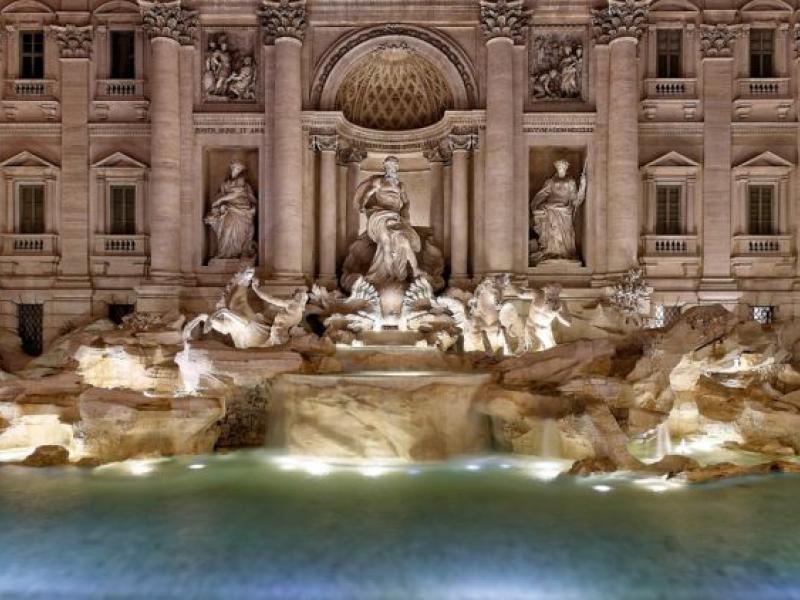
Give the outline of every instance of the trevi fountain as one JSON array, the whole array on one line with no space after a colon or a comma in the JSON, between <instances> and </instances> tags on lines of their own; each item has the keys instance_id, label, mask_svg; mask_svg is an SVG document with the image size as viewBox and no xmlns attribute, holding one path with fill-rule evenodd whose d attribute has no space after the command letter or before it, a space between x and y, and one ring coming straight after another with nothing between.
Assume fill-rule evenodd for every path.
<instances>
[{"instance_id":1,"label":"trevi fountain","mask_svg":"<svg viewBox=\"0 0 800 600\"><path fill-rule=\"evenodd\" d=\"M800 598L800 528L794 511L800 492L800 307L797 274L797 101L800 43L796 6L779 0L704 5L693 0L479 0L15 0L0 0L0 573L0 598L347 599Z\"/></svg>"}]
</instances>

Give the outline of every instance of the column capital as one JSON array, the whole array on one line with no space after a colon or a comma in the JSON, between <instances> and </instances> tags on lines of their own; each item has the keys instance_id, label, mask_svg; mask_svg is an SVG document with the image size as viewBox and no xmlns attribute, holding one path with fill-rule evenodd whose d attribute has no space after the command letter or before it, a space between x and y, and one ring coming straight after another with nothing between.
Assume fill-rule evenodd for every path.
<instances>
[{"instance_id":1,"label":"column capital","mask_svg":"<svg viewBox=\"0 0 800 600\"><path fill-rule=\"evenodd\" d=\"M358 163L362 162L368 155L364 149L357 146L339 146L337 153L337 158L339 162L347 164Z\"/></svg>"},{"instance_id":2,"label":"column capital","mask_svg":"<svg viewBox=\"0 0 800 600\"><path fill-rule=\"evenodd\" d=\"M793 28L792 43L793 50L795 58L800 58L800 24L796 24Z\"/></svg>"},{"instance_id":3,"label":"column capital","mask_svg":"<svg viewBox=\"0 0 800 600\"><path fill-rule=\"evenodd\" d=\"M477 149L479 145L479 138L477 129L469 128L454 128L449 136L449 143L452 151L468 151Z\"/></svg>"},{"instance_id":4,"label":"column capital","mask_svg":"<svg viewBox=\"0 0 800 600\"><path fill-rule=\"evenodd\" d=\"M87 26L79 27L69 24L65 26L51 26L50 30L59 44L61 58L82 58L86 59L90 58L93 44L93 30L92 26Z\"/></svg>"},{"instance_id":5,"label":"column capital","mask_svg":"<svg viewBox=\"0 0 800 600\"><path fill-rule=\"evenodd\" d=\"M701 50L703 58L725 58L732 57L733 53L733 43L741 28L735 25L722 24L708 25L704 24L700 26L700 40Z\"/></svg>"},{"instance_id":6,"label":"column capital","mask_svg":"<svg viewBox=\"0 0 800 600\"><path fill-rule=\"evenodd\" d=\"M180 0L156 1L138 0L143 20L143 27L151 39L161 37L172 39L183 45L193 45L198 23L197 12L183 9Z\"/></svg>"},{"instance_id":7,"label":"column capital","mask_svg":"<svg viewBox=\"0 0 800 600\"><path fill-rule=\"evenodd\" d=\"M641 37L646 26L649 10L649 0L609 0L608 6L602 9L592 11L592 26L595 43L600 44L607 44L616 39L623 38L631 38L637 40Z\"/></svg>"},{"instance_id":8,"label":"column capital","mask_svg":"<svg viewBox=\"0 0 800 600\"><path fill-rule=\"evenodd\" d=\"M452 157L452 148L448 138L446 138L434 144L424 150L423 154L427 160L431 162L444 163L449 162Z\"/></svg>"},{"instance_id":9,"label":"column capital","mask_svg":"<svg viewBox=\"0 0 800 600\"><path fill-rule=\"evenodd\" d=\"M522 0L480 0L480 19L482 31L487 40L504 37L511 39L515 42L519 42L524 38L530 15L524 9Z\"/></svg>"},{"instance_id":10,"label":"column capital","mask_svg":"<svg viewBox=\"0 0 800 600\"><path fill-rule=\"evenodd\" d=\"M256 13L260 16L261 26L267 41L273 41L279 38L288 37L303 41L307 25L307 19L306 0L264 0L261 9Z\"/></svg>"},{"instance_id":11,"label":"column capital","mask_svg":"<svg viewBox=\"0 0 800 600\"><path fill-rule=\"evenodd\" d=\"M312 132L309 141L309 146L312 151L317 152L335 152L339 149L338 138L336 132L322 132Z\"/></svg>"}]
</instances>

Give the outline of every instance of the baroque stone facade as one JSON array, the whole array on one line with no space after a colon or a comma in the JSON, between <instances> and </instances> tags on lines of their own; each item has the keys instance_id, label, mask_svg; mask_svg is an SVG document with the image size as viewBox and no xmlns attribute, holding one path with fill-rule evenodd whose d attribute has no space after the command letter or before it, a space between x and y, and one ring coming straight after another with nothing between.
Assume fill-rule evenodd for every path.
<instances>
[{"instance_id":1,"label":"baroque stone facade","mask_svg":"<svg viewBox=\"0 0 800 600\"><path fill-rule=\"evenodd\" d=\"M252 264L264 289L280 298L315 280L336 286L350 245L366 232L366 218L351 201L361 183L382 173L386 156L395 156L408 199L408 223L443 254L448 282L473 285L489 274L508 273L523 286L560 285L567 305L613 295L614 284L631 268L641 268L652 293L653 312L718 301L741 312L785 318L800 316L798 177L797 18L791 5L765 2L735 3L710 13L693 0L618 1L593 3L520 0L418 0L355 4L341 0L212 1L0 0L0 327L13 332L40 327L47 341L74 323L131 309L209 312L226 282L246 264ZM538 195L563 180L569 189ZM547 261L543 247L562 248ZM565 168L554 180L554 163ZM243 211L238 222L228 207Z\"/></svg>"}]
</instances>

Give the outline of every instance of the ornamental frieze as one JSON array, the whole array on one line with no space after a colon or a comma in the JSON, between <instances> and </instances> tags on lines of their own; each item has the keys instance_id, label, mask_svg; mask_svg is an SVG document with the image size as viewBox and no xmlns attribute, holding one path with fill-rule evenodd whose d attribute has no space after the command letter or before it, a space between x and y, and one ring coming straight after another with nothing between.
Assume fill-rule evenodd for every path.
<instances>
[{"instance_id":1,"label":"ornamental frieze","mask_svg":"<svg viewBox=\"0 0 800 600\"><path fill-rule=\"evenodd\" d=\"M707 58L724 57L732 57L733 45L734 40L738 34L738 27L732 25L720 24L714 25L700 25L700 43L702 55Z\"/></svg>"},{"instance_id":2,"label":"ornamental frieze","mask_svg":"<svg viewBox=\"0 0 800 600\"><path fill-rule=\"evenodd\" d=\"M480 0L480 14L481 28L486 38L491 39L501 37L506 37L518 42L523 39L528 25L529 15L524 9L522 0Z\"/></svg>"},{"instance_id":3,"label":"ornamental frieze","mask_svg":"<svg viewBox=\"0 0 800 600\"><path fill-rule=\"evenodd\" d=\"M649 0L610 0L606 8L592 11L592 25L595 42L599 44L607 44L615 39L626 37L640 39L646 26L649 10Z\"/></svg>"},{"instance_id":4,"label":"ornamental frieze","mask_svg":"<svg viewBox=\"0 0 800 600\"><path fill-rule=\"evenodd\" d=\"M142 12L143 26L150 38L164 37L173 39L184 45L189 45L193 44L198 25L197 11L184 10L181 6L180 0L175 0L164 2L153 2L146 0L139 0L139 5Z\"/></svg>"},{"instance_id":5,"label":"ornamental frieze","mask_svg":"<svg viewBox=\"0 0 800 600\"><path fill-rule=\"evenodd\" d=\"M291 37L303 41L307 25L306 0L265 0L262 5L262 9L258 13L266 39L271 40L283 37Z\"/></svg>"}]
</instances>

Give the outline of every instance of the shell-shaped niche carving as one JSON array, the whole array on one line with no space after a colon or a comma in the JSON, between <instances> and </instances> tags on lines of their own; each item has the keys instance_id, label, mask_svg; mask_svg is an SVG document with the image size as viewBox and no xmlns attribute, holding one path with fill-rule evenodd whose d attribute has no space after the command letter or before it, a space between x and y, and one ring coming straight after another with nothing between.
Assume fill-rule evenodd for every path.
<instances>
[{"instance_id":1,"label":"shell-shaped niche carving","mask_svg":"<svg viewBox=\"0 0 800 600\"><path fill-rule=\"evenodd\" d=\"M336 108L343 111L346 118L357 125L374 129L393 131L413 129L427 126L439 121L446 110L453 107L453 96L445 79L433 63L404 44L387 44L379 47L373 52L357 61L348 72L336 95Z\"/></svg>"}]
</instances>

